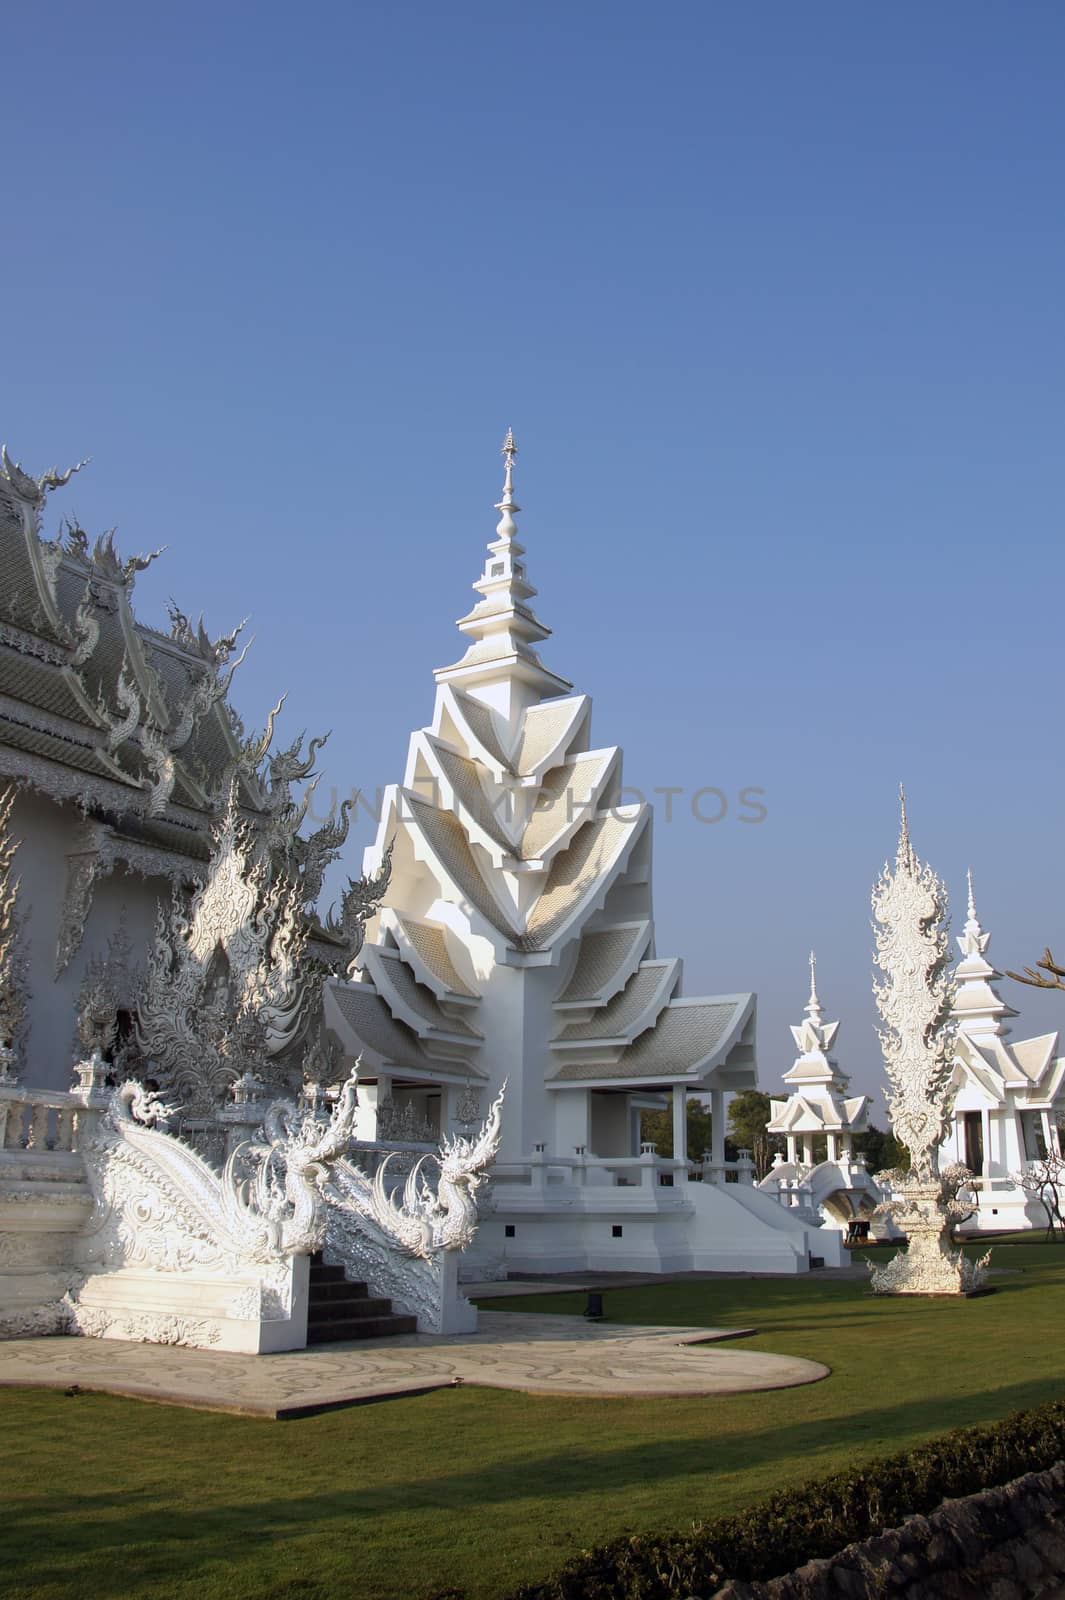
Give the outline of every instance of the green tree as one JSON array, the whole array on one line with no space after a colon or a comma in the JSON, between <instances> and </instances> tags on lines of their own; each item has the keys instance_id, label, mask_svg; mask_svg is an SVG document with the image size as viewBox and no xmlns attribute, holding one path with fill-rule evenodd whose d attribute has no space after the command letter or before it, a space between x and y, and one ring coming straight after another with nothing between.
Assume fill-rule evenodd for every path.
<instances>
[{"instance_id":1,"label":"green tree","mask_svg":"<svg viewBox=\"0 0 1065 1600\"><path fill-rule=\"evenodd\" d=\"M711 1148L712 1117L710 1111L697 1100L689 1097L687 1101L687 1159L694 1161L700 1160L704 1151ZM659 1111L644 1110L641 1115L641 1141L654 1143L660 1156L673 1157L673 1135L672 1108L667 1108Z\"/></svg>"},{"instance_id":2,"label":"green tree","mask_svg":"<svg viewBox=\"0 0 1065 1600\"><path fill-rule=\"evenodd\" d=\"M765 1178L771 1166L773 1155L785 1147L781 1137L767 1133L767 1125L771 1117L770 1097L764 1092L752 1089L738 1093L731 1100L728 1110L731 1142L735 1148L751 1149L757 1179Z\"/></svg>"},{"instance_id":3,"label":"green tree","mask_svg":"<svg viewBox=\"0 0 1065 1600\"><path fill-rule=\"evenodd\" d=\"M855 1154L865 1156L867 1170L872 1174L881 1171L893 1169L909 1170L910 1164L910 1155L908 1150L894 1135L890 1130L884 1131L872 1123L865 1132L855 1135L853 1142Z\"/></svg>"}]
</instances>

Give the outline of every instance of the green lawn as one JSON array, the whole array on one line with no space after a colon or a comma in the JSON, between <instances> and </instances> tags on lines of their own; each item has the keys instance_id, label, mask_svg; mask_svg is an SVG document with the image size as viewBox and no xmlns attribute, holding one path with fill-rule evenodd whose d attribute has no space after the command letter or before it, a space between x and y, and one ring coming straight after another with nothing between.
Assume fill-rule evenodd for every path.
<instances>
[{"instance_id":1,"label":"green lawn","mask_svg":"<svg viewBox=\"0 0 1065 1600\"><path fill-rule=\"evenodd\" d=\"M814 1385L762 1394L694 1400L576 1400L463 1388L285 1423L241 1419L100 1396L37 1391L2 1391L2 1591L8 1600L151 1596L153 1600L420 1600L455 1590L485 1600L550 1569L569 1553L627 1530L679 1527L752 1502L767 1492L971 1422L992 1418L1064 1393L1061 1346L1065 1315L1065 1247L1029 1239L996 1245L994 1263L1011 1269L990 1297L970 1301L873 1299L862 1282L737 1280L606 1291L606 1312L612 1321L759 1326L747 1346L824 1360L833 1375ZM496 1302L510 1310L580 1311L582 1295Z\"/></svg>"}]
</instances>

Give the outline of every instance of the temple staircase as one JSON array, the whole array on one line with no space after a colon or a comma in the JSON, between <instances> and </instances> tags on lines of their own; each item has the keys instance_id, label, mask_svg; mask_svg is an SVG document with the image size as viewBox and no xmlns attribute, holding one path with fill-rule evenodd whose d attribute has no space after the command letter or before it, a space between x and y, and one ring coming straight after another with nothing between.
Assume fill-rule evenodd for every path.
<instances>
[{"instance_id":1,"label":"temple staircase","mask_svg":"<svg viewBox=\"0 0 1065 1600\"><path fill-rule=\"evenodd\" d=\"M310 1257L307 1345L384 1337L417 1332L417 1317L393 1312L391 1299L369 1296L367 1283L348 1280L342 1266L327 1265L319 1251Z\"/></svg>"}]
</instances>

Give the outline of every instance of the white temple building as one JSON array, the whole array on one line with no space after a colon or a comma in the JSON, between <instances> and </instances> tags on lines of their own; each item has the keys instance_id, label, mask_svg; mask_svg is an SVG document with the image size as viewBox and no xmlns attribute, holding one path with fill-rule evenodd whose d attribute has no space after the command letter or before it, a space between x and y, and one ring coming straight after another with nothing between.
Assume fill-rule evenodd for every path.
<instances>
[{"instance_id":1,"label":"white temple building","mask_svg":"<svg viewBox=\"0 0 1065 1600\"><path fill-rule=\"evenodd\" d=\"M592 741L590 699L545 665L536 649L550 634L531 607L534 595L515 519L513 437L507 435L505 486L474 606L457 624L470 643L460 659L436 670L433 720L411 735L403 782L387 790L376 842L366 851L365 868L375 874L391 851L391 878L379 915L370 922L353 981L334 980L327 991L327 1015L349 1058L361 1058L359 1134L368 1140L399 1130L429 1139L469 1124L507 1081L502 1141L476 1247L476 1271L673 1270L731 1268L802 1271L820 1245L815 1232L755 1188L749 1161L730 1165L724 1159L725 1095L755 1085L755 996L749 993L691 997L682 994L682 962L656 951L651 886L651 808L621 802L621 750ZM685 1158L687 1096L710 1097L715 1148L693 1168ZM660 1106L672 1100L675 1161L639 1144L640 1109Z\"/></svg>"},{"instance_id":2,"label":"white temple building","mask_svg":"<svg viewBox=\"0 0 1065 1600\"><path fill-rule=\"evenodd\" d=\"M791 1091L786 1099L771 1099L772 1116L766 1131L786 1139L786 1156L777 1156L772 1170L759 1186L802 1215L835 1228L846 1227L863 1213L870 1214L880 1195L866 1171L864 1160L854 1156L853 1137L867 1130L871 1100L866 1096L848 1096L849 1081L832 1052L838 1034L840 1022L825 1022L816 984L816 957L810 953L810 993L802 1021L789 1029L799 1053L782 1081Z\"/></svg>"},{"instance_id":3,"label":"white temple building","mask_svg":"<svg viewBox=\"0 0 1065 1600\"><path fill-rule=\"evenodd\" d=\"M962 957L956 969L958 984L954 1013L957 1023L953 1128L940 1149L940 1166L961 1161L975 1176L974 1190L979 1206L962 1231L990 1232L1046 1226L1042 1207L1015 1182L1012 1176L1029 1162L1061 1148L1058 1119L1065 1114L1065 1059L1058 1056L1058 1033L1010 1042L1008 1020L1018 1014L998 995L993 983L1002 976L985 958L991 937L977 918L971 873L968 880L968 916L958 943Z\"/></svg>"},{"instance_id":4,"label":"white temple building","mask_svg":"<svg viewBox=\"0 0 1065 1600\"><path fill-rule=\"evenodd\" d=\"M853 1155L853 1135L867 1130L870 1101L868 1096L846 1097L849 1082L831 1052L839 1031L840 1022L825 1023L816 987L816 957L810 953L810 993L803 1021L790 1028L799 1054L783 1081L792 1091L787 1100L771 1100L773 1115L766 1131L786 1137L788 1162L813 1166L815 1140L824 1139L829 1162Z\"/></svg>"}]
</instances>

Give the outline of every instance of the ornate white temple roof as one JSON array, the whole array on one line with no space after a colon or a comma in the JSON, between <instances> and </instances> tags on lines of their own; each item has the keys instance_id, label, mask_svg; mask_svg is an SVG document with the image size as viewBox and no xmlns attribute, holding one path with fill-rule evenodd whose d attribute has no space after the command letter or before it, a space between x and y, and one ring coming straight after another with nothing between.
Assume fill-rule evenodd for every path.
<instances>
[{"instance_id":1,"label":"ornate white temple roof","mask_svg":"<svg viewBox=\"0 0 1065 1600\"><path fill-rule=\"evenodd\" d=\"M392 877L381 914L368 928L361 975L373 979L374 993L428 1050L468 1048L453 1028L453 1001L466 999L469 1026L485 1038L471 1047L485 1069L512 1076L534 1059L540 1079L558 1087L581 1076L629 1086L639 1079L700 1082L707 1074L734 1087L754 1086L752 996L679 1000L680 962L652 957L650 807L620 804L622 756L617 746L591 746L590 699L545 667L536 649L550 632L530 607L533 590L515 520L513 436L508 433L499 523L475 589L482 598L458 624L471 643L459 661L437 671L435 707L430 726L412 732L402 786L389 790L377 839L365 858L370 870L393 840ZM358 1054L360 1023L349 1008L349 1053ZM499 1020L514 1007L509 1029Z\"/></svg>"},{"instance_id":2,"label":"ornate white temple roof","mask_svg":"<svg viewBox=\"0 0 1065 1600\"><path fill-rule=\"evenodd\" d=\"M753 1066L753 1045L746 1036L754 1017L754 996L744 994L703 999L678 999L665 1006L653 1028L646 1029L609 1067L589 1062L566 1063L548 1080L553 1084L594 1081L606 1084L614 1080L666 1083L687 1080L699 1088L747 1088L746 1081L727 1082L727 1069L732 1064L745 1076Z\"/></svg>"},{"instance_id":3,"label":"ornate white temple roof","mask_svg":"<svg viewBox=\"0 0 1065 1600\"><path fill-rule=\"evenodd\" d=\"M810 952L810 991L802 1022L789 1028L799 1053L783 1080L792 1090L788 1099L771 1099L772 1116L767 1126L769 1132L781 1134L814 1133L847 1130L862 1131L867 1124L870 1100L867 1096L847 1097L849 1079L840 1069L835 1057L830 1053L838 1035L839 1022L825 1023L816 984L816 956Z\"/></svg>"}]
</instances>

